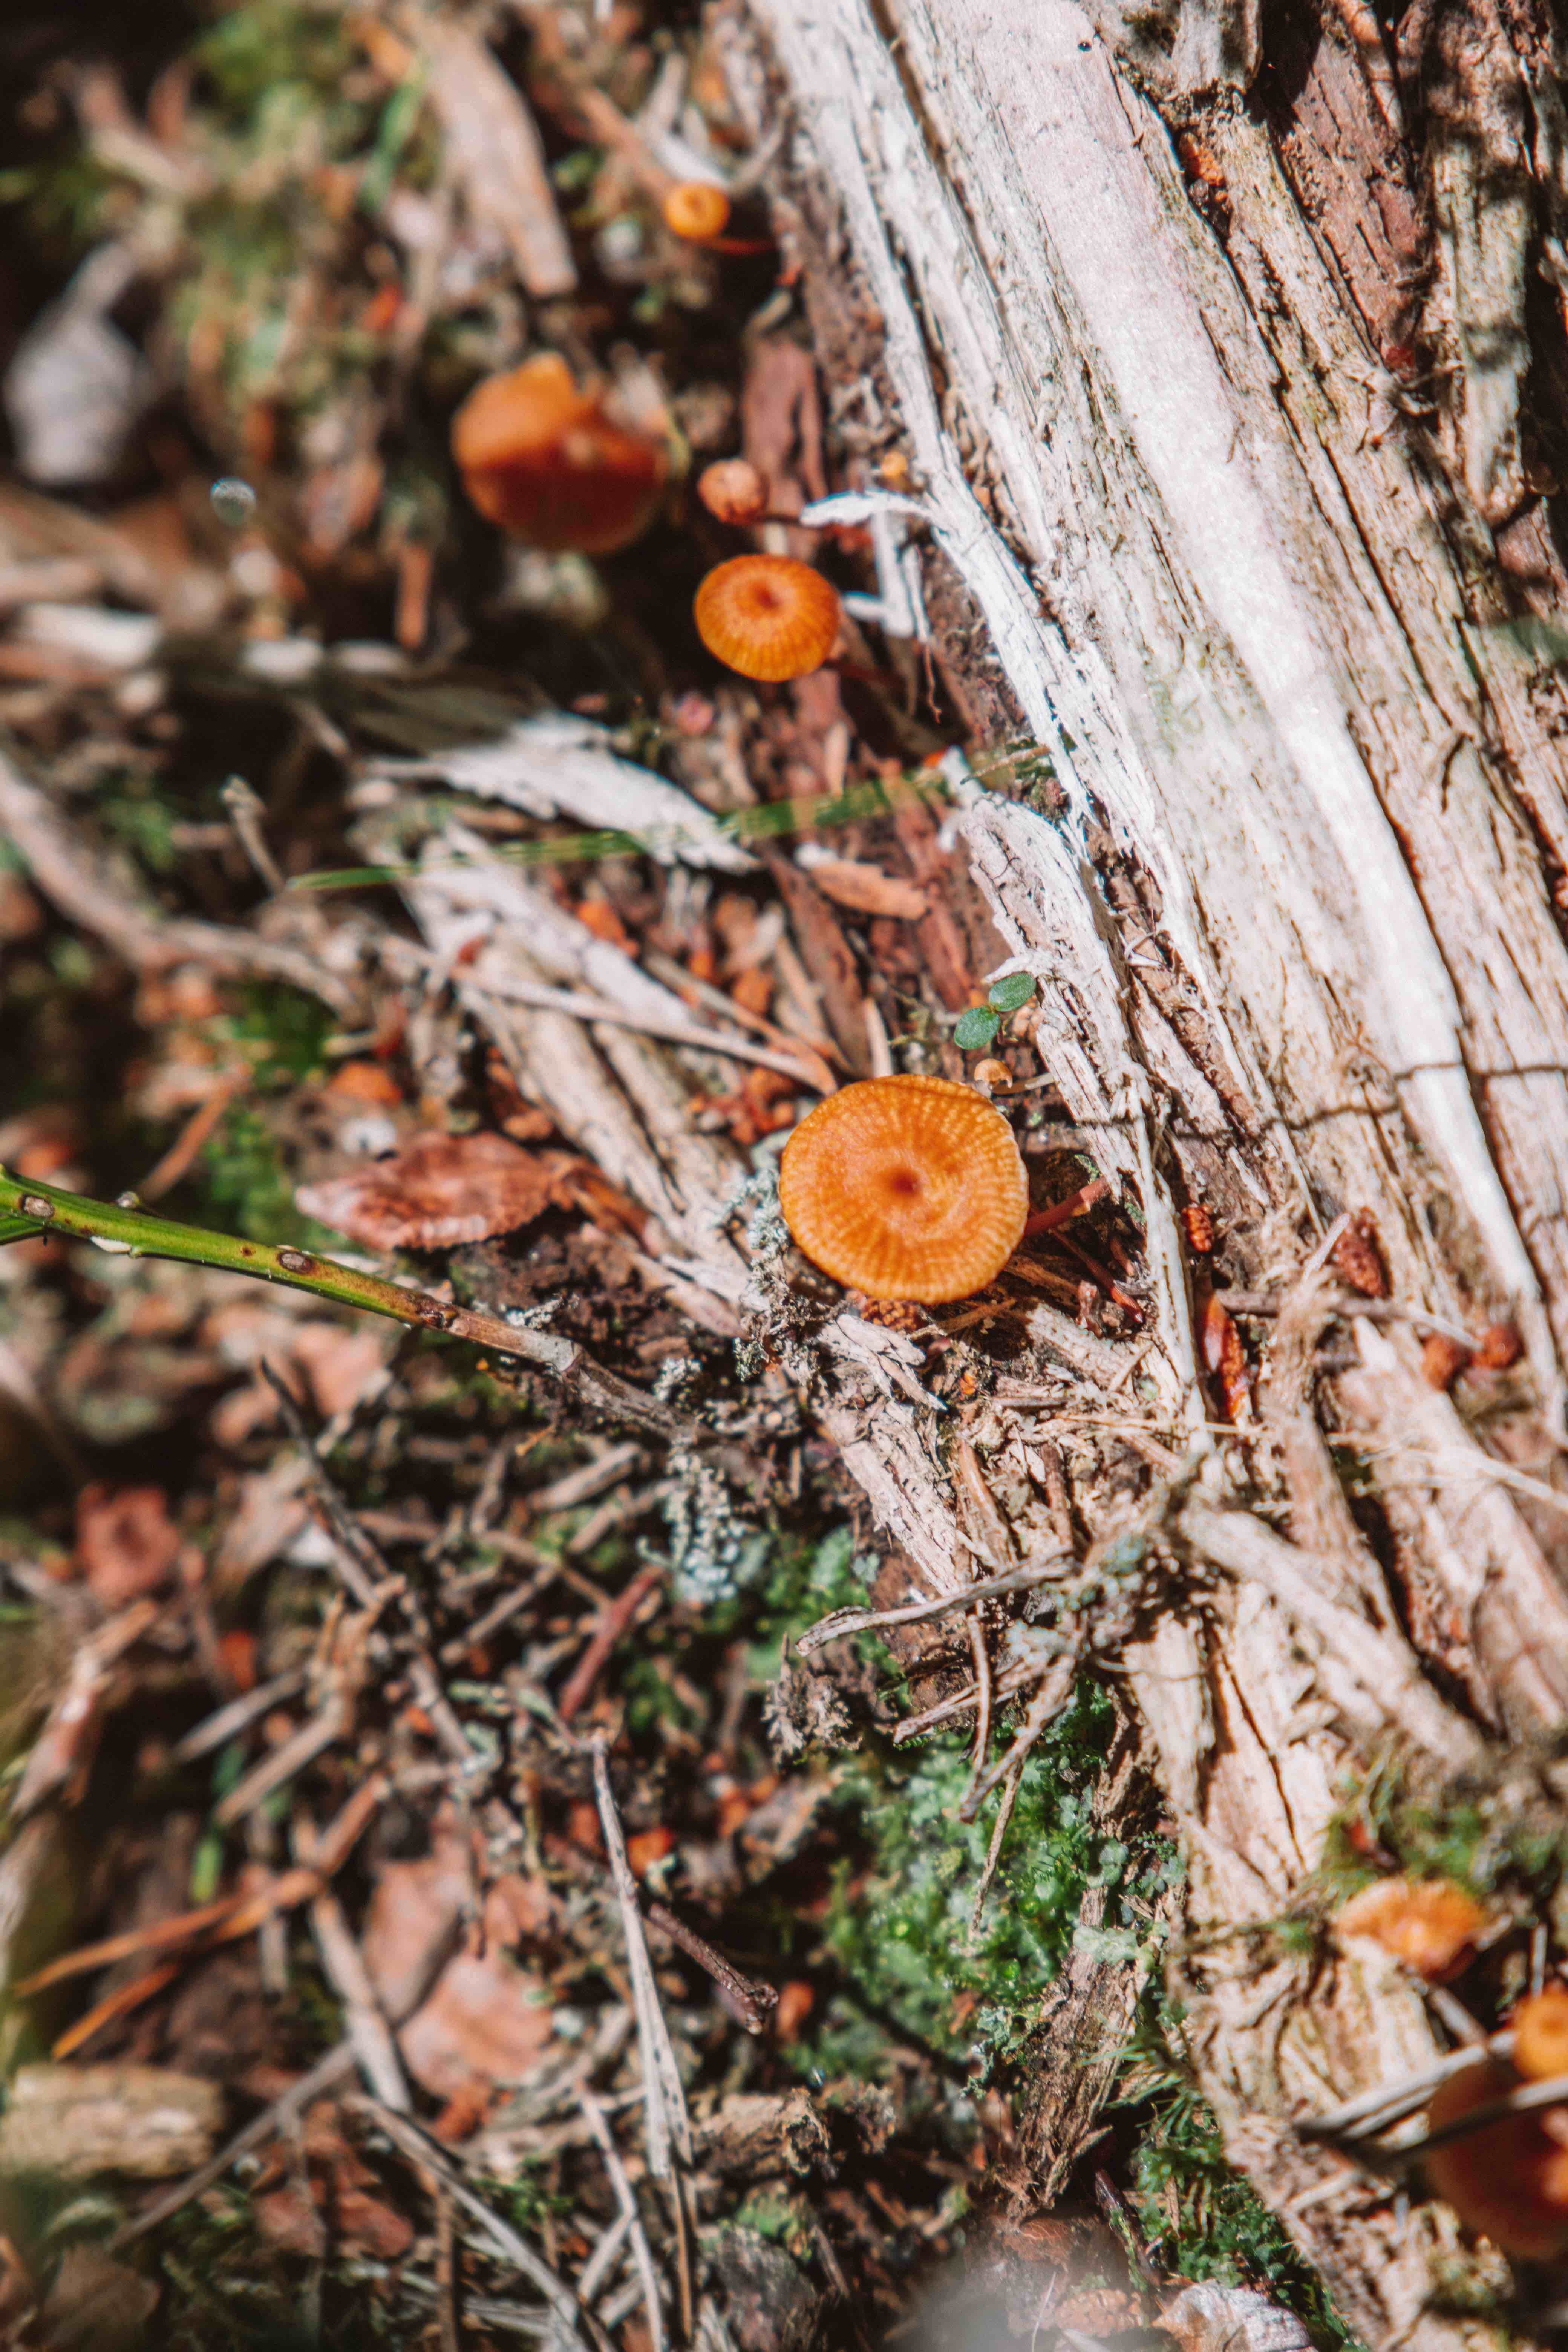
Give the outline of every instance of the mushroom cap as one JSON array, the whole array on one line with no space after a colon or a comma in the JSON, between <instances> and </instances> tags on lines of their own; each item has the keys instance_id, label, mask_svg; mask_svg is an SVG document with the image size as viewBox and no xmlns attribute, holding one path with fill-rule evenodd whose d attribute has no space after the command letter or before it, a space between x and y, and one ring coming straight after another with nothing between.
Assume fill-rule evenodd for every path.
<instances>
[{"instance_id":1,"label":"mushroom cap","mask_svg":"<svg viewBox=\"0 0 1568 2352\"><path fill-rule=\"evenodd\" d=\"M1513 2061L1519 2074L1536 2081L1568 2074L1568 1988L1554 1984L1520 2000L1510 2020L1515 2034Z\"/></svg>"},{"instance_id":2,"label":"mushroom cap","mask_svg":"<svg viewBox=\"0 0 1568 2352\"><path fill-rule=\"evenodd\" d=\"M1411 1881L1401 1877L1382 1880L1360 1891L1339 1912L1333 1923L1338 1937L1367 1937L1428 1981L1437 1983L1458 1972L1472 1955L1477 1941L1489 1925L1490 1916L1462 1886L1447 1880Z\"/></svg>"},{"instance_id":3,"label":"mushroom cap","mask_svg":"<svg viewBox=\"0 0 1568 2352\"><path fill-rule=\"evenodd\" d=\"M722 188L709 181L689 181L677 184L667 192L662 207L665 223L674 235L690 241L702 242L721 236L730 222L731 208L730 199Z\"/></svg>"},{"instance_id":4,"label":"mushroom cap","mask_svg":"<svg viewBox=\"0 0 1568 2352\"><path fill-rule=\"evenodd\" d=\"M970 1296L991 1281L1019 1245L1028 1208L1027 1175L1011 1128L1004 1116L973 1088L944 1079L903 1075L854 1083L826 1098L795 1128L780 1158L780 1201L784 1222L801 1252L837 1280L874 1298L940 1303Z\"/></svg>"},{"instance_id":5,"label":"mushroom cap","mask_svg":"<svg viewBox=\"0 0 1568 2352\"><path fill-rule=\"evenodd\" d=\"M733 525L746 525L760 520L768 510L770 499L769 483L757 467L743 458L731 458L710 463L698 478L696 488L700 499L720 521Z\"/></svg>"},{"instance_id":6,"label":"mushroom cap","mask_svg":"<svg viewBox=\"0 0 1568 2352\"><path fill-rule=\"evenodd\" d=\"M1469 2228L1489 2237L1510 2255L1547 2259L1568 2250L1568 2148L1556 2135L1568 2129L1568 2107L1519 2113L1456 2138L1425 2154L1421 2163L1431 2189L1451 2205ZM1428 2105L1426 2121L1434 2129L1518 2087L1516 2069L1502 2061L1485 2057L1440 2084Z\"/></svg>"},{"instance_id":7,"label":"mushroom cap","mask_svg":"<svg viewBox=\"0 0 1568 2352\"><path fill-rule=\"evenodd\" d=\"M619 425L605 415L598 394L580 390L562 357L547 352L478 384L453 419L452 447L470 500L488 520L542 551L605 554L634 540L653 518L668 474L668 453L659 442Z\"/></svg>"},{"instance_id":8,"label":"mushroom cap","mask_svg":"<svg viewBox=\"0 0 1568 2352\"><path fill-rule=\"evenodd\" d=\"M693 609L699 634L710 653L740 674L760 681L777 682L804 676L819 667L832 650L840 625L841 607L837 591L812 567L786 555L750 554L731 559L710 572L698 588Z\"/></svg>"}]
</instances>

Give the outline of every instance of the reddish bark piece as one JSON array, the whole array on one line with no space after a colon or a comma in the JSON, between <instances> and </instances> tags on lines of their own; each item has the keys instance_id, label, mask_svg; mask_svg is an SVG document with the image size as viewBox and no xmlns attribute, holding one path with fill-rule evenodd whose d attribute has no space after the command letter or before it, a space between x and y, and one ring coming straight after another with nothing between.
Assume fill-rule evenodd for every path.
<instances>
[{"instance_id":1,"label":"reddish bark piece","mask_svg":"<svg viewBox=\"0 0 1568 2352\"><path fill-rule=\"evenodd\" d=\"M476 2081L499 2086L517 2083L529 2074L553 2033L552 2016L542 1980L525 1973L493 1948L481 1955L460 1951L446 1967L433 1992L403 2029L398 2042L411 2074L434 2095L451 2101Z\"/></svg>"},{"instance_id":2,"label":"reddish bark piece","mask_svg":"<svg viewBox=\"0 0 1568 2352\"><path fill-rule=\"evenodd\" d=\"M1423 1377L1429 1385L1440 1391L1447 1391L1471 1362L1473 1351L1463 1342L1444 1332L1432 1331L1426 1335L1422 1343L1421 1366Z\"/></svg>"},{"instance_id":3,"label":"reddish bark piece","mask_svg":"<svg viewBox=\"0 0 1568 2352\"><path fill-rule=\"evenodd\" d=\"M83 1489L77 1498L76 1564L97 1601L110 1611L160 1589L170 1580L180 1548L180 1537L170 1519L163 1490L153 1486L117 1488L97 1482Z\"/></svg>"},{"instance_id":4,"label":"reddish bark piece","mask_svg":"<svg viewBox=\"0 0 1568 2352\"><path fill-rule=\"evenodd\" d=\"M1205 1255L1212 1254L1215 1244L1215 1230L1212 1215L1205 1206L1199 1202L1188 1202L1180 1211L1181 1221L1189 1247L1196 1254Z\"/></svg>"},{"instance_id":5,"label":"reddish bark piece","mask_svg":"<svg viewBox=\"0 0 1568 2352\"><path fill-rule=\"evenodd\" d=\"M817 887L837 903L852 910L917 921L928 914L930 903L926 891L908 878L891 876L868 862L829 856L813 860L807 869Z\"/></svg>"},{"instance_id":6,"label":"reddish bark piece","mask_svg":"<svg viewBox=\"0 0 1568 2352\"><path fill-rule=\"evenodd\" d=\"M1478 1368L1491 1370L1508 1370L1519 1361L1523 1352L1523 1341L1518 1327L1509 1321L1488 1326L1481 1335L1476 1348L1474 1360Z\"/></svg>"},{"instance_id":7,"label":"reddish bark piece","mask_svg":"<svg viewBox=\"0 0 1568 2352\"><path fill-rule=\"evenodd\" d=\"M531 1153L495 1133L482 1130L467 1136L425 1133L393 1160L367 1163L343 1177L298 1190L296 1200L302 1212L376 1250L447 1248L507 1233L533 1221L550 1207L570 1205L569 1178L583 1173L586 1163L563 1152Z\"/></svg>"},{"instance_id":8,"label":"reddish bark piece","mask_svg":"<svg viewBox=\"0 0 1568 2352\"><path fill-rule=\"evenodd\" d=\"M1369 1210L1355 1211L1334 1244L1331 1255L1333 1266L1345 1285L1366 1297L1387 1297L1390 1286L1381 1251L1376 1222Z\"/></svg>"}]
</instances>

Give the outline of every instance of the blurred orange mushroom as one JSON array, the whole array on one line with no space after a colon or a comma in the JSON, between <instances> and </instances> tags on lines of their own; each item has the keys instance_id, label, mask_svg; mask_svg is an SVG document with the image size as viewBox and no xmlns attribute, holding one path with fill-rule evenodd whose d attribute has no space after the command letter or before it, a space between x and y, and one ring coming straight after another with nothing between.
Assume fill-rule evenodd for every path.
<instances>
[{"instance_id":1,"label":"blurred orange mushroom","mask_svg":"<svg viewBox=\"0 0 1568 2352\"><path fill-rule=\"evenodd\" d=\"M802 677L819 667L832 650L840 625L842 609L837 590L809 565L786 556L757 554L736 557L718 566L703 579L694 601L694 617L702 642L716 657L743 676L761 681L776 682Z\"/></svg>"},{"instance_id":2,"label":"blurred orange mushroom","mask_svg":"<svg viewBox=\"0 0 1568 2352\"><path fill-rule=\"evenodd\" d=\"M1567 2105L1517 2112L1468 2132L1426 2152L1421 2162L1431 2189L1451 2205L1468 2227L1489 2238L1508 2254L1543 2260L1568 2252L1568 2109ZM1436 2131L1519 2087L1517 2070L1500 2059L1484 2056L1439 2084L1427 2106L1427 2129Z\"/></svg>"},{"instance_id":3,"label":"blurred orange mushroom","mask_svg":"<svg viewBox=\"0 0 1568 2352\"><path fill-rule=\"evenodd\" d=\"M689 181L674 184L666 194L662 206L665 223L673 234L689 242L705 243L721 236L728 226L731 211L731 201L722 188L711 182Z\"/></svg>"},{"instance_id":4,"label":"blurred orange mushroom","mask_svg":"<svg viewBox=\"0 0 1568 2352\"><path fill-rule=\"evenodd\" d=\"M803 1254L837 1280L873 1298L932 1304L966 1297L990 1282L1018 1247L1027 1213L1028 1192L1024 1164L1009 1122L988 1100L968 1087L939 1078L904 1075L850 1084L819 1104L795 1130L780 1157L780 1203L785 1223Z\"/></svg>"},{"instance_id":5,"label":"blurred orange mushroom","mask_svg":"<svg viewBox=\"0 0 1568 2352\"><path fill-rule=\"evenodd\" d=\"M581 390L563 359L548 352L478 384L453 419L452 448L468 496L481 515L541 551L602 554L625 546L640 534L656 512L668 471L668 451L660 441L618 425L605 415L599 393Z\"/></svg>"},{"instance_id":6,"label":"blurred orange mushroom","mask_svg":"<svg viewBox=\"0 0 1568 2352\"><path fill-rule=\"evenodd\" d=\"M1510 2020L1515 2035L1514 2063L1520 2074L1536 2081L1568 2075L1568 1989L1554 1984L1520 2000Z\"/></svg>"},{"instance_id":7,"label":"blurred orange mushroom","mask_svg":"<svg viewBox=\"0 0 1568 2352\"><path fill-rule=\"evenodd\" d=\"M721 522L743 526L762 520L768 512L770 499L769 484L758 468L741 457L710 463L698 478L696 487L699 497L710 512Z\"/></svg>"},{"instance_id":8,"label":"blurred orange mushroom","mask_svg":"<svg viewBox=\"0 0 1568 2352\"><path fill-rule=\"evenodd\" d=\"M1412 1881L1401 1877L1382 1880L1362 1890L1341 1909L1332 1924L1339 1938L1363 1937L1376 1942L1428 1982L1438 1983L1459 1971L1473 1955L1477 1942L1490 1924L1490 1915L1462 1887L1447 1880Z\"/></svg>"}]
</instances>

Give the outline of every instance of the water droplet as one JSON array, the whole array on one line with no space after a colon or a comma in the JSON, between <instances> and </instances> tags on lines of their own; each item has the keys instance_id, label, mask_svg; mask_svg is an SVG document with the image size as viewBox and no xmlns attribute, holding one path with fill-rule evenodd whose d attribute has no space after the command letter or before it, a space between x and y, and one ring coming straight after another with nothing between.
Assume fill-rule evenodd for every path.
<instances>
[{"instance_id":1,"label":"water droplet","mask_svg":"<svg viewBox=\"0 0 1568 2352\"><path fill-rule=\"evenodd\" d=\"M250 484L240 478L225 477L214 482L209 494L213 509L220 521L233 529L240 529L249 521L257 507L257 493Z\"/></svg>"}]
</instances>

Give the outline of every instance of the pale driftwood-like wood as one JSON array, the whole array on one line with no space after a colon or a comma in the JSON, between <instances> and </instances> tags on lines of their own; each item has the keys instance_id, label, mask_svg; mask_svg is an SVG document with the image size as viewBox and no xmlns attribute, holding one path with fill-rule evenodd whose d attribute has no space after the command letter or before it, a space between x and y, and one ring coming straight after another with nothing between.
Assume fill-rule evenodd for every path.
<instances>
[{"instance_id":1,"label":"pale driftwood-like wood","mask_svg":"<svg viewBox=\"0 0 1568 2352\"><path fill-rule=\"evenodd\" d=\"M1387 150L1399 107L1388 68L1346 77L1344 36L1324 30L1286 132L1233 98L1195 109L1191 92L1248 79L1259 58L1257 14L1192 0L1165 12L1016 0L753 0L805 134L795 163L838 207L884 333L882 363L932 538L964 575L1008 687L1068 796L1059 822L972 793L961 827L1004 940L1045 987L1041 1059L1148 1217L1161 1349L1144 1367L1173 1433L1198 1409L1169 1181L1220 1200L1277 1278L1342 1208L1372 1209L1402 1298L1452 1317L1512 1308L1526 1330L1545 1447L1562 1428L1558 1345L1568 1331L1568 961L1552 896L1568 837L1557 686L1501 616L1517 609L1482 526L1518 517L1519 336L1483 354L1475 306L1489 290L1510 320L1524 204L1516 174L1496 219L1467 217L1482 200L1433 133L1459 421L1423 438L1405 427L1368 325L1374 276L1346 229L1359 156ZM1295 2140L1289 2119L1423 2061L1434 2045L1421 2001L1396 1972L1347 1958L1311 1980L1234 1932L1279 1914L1314 1867L1345 1770L1396 1732L1439 1771L1479 1759L1487 1730L1525 1737L1563 1717L1563 1534L1503 1481L1452 1405L1421 1381L1410 1331L1360 1329L1362 1363L1335 1402L1375 1463L1415 1643L1340 1497L1304 1371L1321 1320L1307 1288L1280 1334L1261 1402L1273 1445L1206 1468L1165 1517L1192 1583L1120 1659L1193 1864L1185 1968L1194 2055L1230 2143L1368 2341L1447 2345L1481 2331L1430 2310L1434 2254L1455 2242L1440 2208L1397 2221L1384 2196ZM922 1483L910 1436L890 1454L885 1402L872 1425L834 1413L847 1461L904 1549L918 1524L931 1573L959 1517L941 1470ZM1223 189L1224 241L1193 203L1168 124L1117 52L1125 47L1200 141L1205 187ZM1342 184L1307 218L1311 110L1331 74L1347 126L1320 173ZM1109 881L1118 863L1158 892L1158 919L1137 942ZM1460 1653L1468 1715L1427 1677Z\"/></svg>"}]
</instances>

